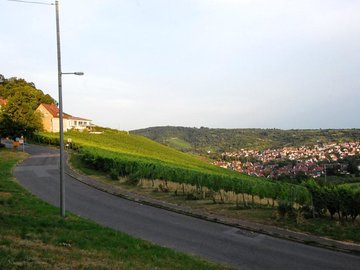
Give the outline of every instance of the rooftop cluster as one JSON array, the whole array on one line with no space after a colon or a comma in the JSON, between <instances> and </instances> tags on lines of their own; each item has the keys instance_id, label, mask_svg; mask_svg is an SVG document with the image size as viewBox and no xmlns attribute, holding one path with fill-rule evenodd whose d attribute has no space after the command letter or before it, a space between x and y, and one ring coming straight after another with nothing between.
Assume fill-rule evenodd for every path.
<instances>
[{"instance_id":1,"label":"rooftop cluster","mask_svg":"<svg viewBox=\"0 0 360 270\"><path fill-rule=\"evenodd\" d=\"M269 149L262 151L248 149L244 149L234 152L226 152L222 153L222 159L213 163L216 165L222 167L231 169L251 175L263 177L276 178L281 175L285 175L289 176L293 175L302 174L308 176L317 177L325 174L326 164L338 164L343 159L360 154L360 142L347 142L343 143L318 144L312 146L292 147L285 147L278 149ZM342 164L338 167L339 172L346 173L346 165Z\"/></svg>"}]
</instances>

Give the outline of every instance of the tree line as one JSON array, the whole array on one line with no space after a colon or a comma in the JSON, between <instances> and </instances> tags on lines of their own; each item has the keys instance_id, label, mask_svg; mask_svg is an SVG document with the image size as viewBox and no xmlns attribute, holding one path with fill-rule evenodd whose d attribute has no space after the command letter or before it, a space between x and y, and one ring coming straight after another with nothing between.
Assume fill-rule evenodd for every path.
<instances>
[{"instance_id":1,"label":"tree line","mask_svg":"<svg viewBox=\"0 0 360 270\"><path fill-rule=\"evenodd\" d=\"M262 150L279 148L287 146L291 146L298 147L304 145L314 145L320 143L351 141L360 141L360 129L320 129L316 130L304 129L305 130L297 129L290 130L272 129L218 129L202 127L200 128L164 126L165 127L152 127L129 132L147 137L160 143L174 147L181 150L204 154L211 152L209 156L214 156L214 158L219 158L219 154L223 152L232 152L244 148ZM184 149L181 145L171 144L174 138L192 145L190 149Z\"/></svg>"}]
</instances>

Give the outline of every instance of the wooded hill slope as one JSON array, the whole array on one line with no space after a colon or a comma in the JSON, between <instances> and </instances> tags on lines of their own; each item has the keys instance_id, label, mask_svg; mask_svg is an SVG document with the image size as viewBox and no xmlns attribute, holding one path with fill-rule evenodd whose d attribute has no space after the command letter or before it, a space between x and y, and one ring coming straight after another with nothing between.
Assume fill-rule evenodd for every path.
<instances>
[{"instance_id":1,"label":"wooded hill slope","mask_svg":"<svg viewBox=\"0 0 360 270\"><path fill-rule=\"evenodd\" d=\"M360 129L307 129L303 130L259 129L215 129L202 127L198 128L164 126L162 127L153 127L131 131L131 133L144 136L161 143L183 151L189 152L204 153L209 151L217 153L228 151L235 151L244 148L248 148L262 150L270 148L280 148L286 146L292 146L313 145L319 143L351 141L360 141Z\"/></svg>"}]
</instances>

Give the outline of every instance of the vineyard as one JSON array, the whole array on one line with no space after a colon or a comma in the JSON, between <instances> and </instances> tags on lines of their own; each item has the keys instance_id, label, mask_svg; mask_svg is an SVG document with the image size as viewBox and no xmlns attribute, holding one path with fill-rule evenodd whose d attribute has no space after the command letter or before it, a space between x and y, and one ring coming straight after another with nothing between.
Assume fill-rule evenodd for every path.
<instances>
[{"instance_id":1,"label":"vineyard","mask_svg":"<svg viewBox=\"0 0 360 270\"><path fill-rule=\"evenodd\" d=\"M101 134L96 134L73 132L69 132L65 134L66 140L71 138L72 143L72 147L76 150L79 157L88 167L108 173L115 179L119 176L128 178L134 181L142 179L155 179L174 182L174 183L193 186L198 190L207 189L213 193L230 192L237 194L256 196L261 199L266 198L276 201L284 201L290 204L297 204L301 205L310 204L311 200L310 194L306 188L301 186L278 182L268 181L270 180L245 175L211 165L195 156L183 153L168 147L162 145L143 137L129 134L125 132L111 131L106 131ZM34 141L41 143L59 145L59 140L57 134L40 133L34 136Z\"/></svg>"}]
</instances>

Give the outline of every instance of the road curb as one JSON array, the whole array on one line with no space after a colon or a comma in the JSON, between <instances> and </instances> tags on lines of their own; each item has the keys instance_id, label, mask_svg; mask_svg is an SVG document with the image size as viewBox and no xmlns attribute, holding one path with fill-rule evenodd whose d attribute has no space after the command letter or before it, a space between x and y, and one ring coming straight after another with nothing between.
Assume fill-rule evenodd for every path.
<instances>
[{"instance_id":1,"label":"road curb","mask_svg":"<svg viewBox=\"0 0 360 270\"><path fill-rule=\"evenodd\" d=\"M121 198L158 208L177 213L208 221L217 223L256 233L268 235L274 237L304 244L328 249L356 255L360 255L360 245L351 243L343 242L327 238L321 237L299 232L292 231L272 226L242 221L240 223L238 220L212 215L207 215L199 211L150 198L137 194L125 191L118 187L115 187L109 184L101 182L90 177L74 171L68 161L67 162L66 174L76 180L99 190Z\"/></svg>"}]
</instances>

